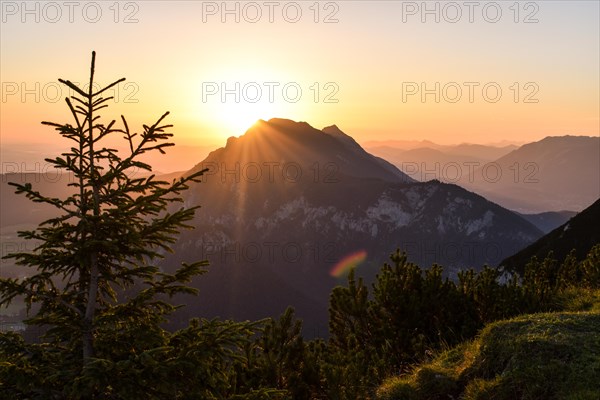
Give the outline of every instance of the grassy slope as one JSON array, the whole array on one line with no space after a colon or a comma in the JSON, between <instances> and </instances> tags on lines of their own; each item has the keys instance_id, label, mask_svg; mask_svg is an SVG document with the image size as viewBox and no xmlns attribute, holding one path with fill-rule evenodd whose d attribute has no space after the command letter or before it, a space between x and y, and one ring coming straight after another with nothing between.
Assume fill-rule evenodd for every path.
<instances>
[{"instance_id":1,"label":"grassy slope","mask_svg":"<svg viewBox=\"0 0 600 400\"><path fill-rule=\"evenodd\" d=\"M600 311L595 303L592 311L537 314L521 316L510 320L500 321L486 326L477 339L442 353L431 362L418 367L411 375L389 379L378 389L378 398L387 400L396 399L464 399L468 400L481 399L511 400L522 399L568 399L575 400L600 399Z\"/></svg>"}]
</instances>

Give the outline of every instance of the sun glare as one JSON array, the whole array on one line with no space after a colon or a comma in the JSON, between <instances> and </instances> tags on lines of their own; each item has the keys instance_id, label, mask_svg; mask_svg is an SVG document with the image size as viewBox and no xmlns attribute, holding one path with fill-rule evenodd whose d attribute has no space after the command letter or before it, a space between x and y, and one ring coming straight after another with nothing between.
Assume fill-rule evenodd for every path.
<instances>
[{"instance_id":1,"label":"sun glare","mask_svg":"<svg viewBox=\"0 0 600 400\"><path fill-rule=\"evenodd\" d=\"M302 105L296 102L288 102L282 94L282 89L289 80L280 71L274 70L269 66L256 62L249 62L242 68L233 68L207 72L206 76L210 76L213 80L199 82L198 86L201 90L202 96L202 108L207 110L209 117L222 136L227 137L241 135L260 119L266 120L276 117L288 117L297 113Z\"/></svg>"},{"instance_id":2,"label":"sun glare","mask_svg":"<svg viewBox=\"0 0 600 400\"><path fill-rule=\"evenodd\" d=\"M273 107L269 108L268 105L260 104L236 103L234 102L221 104L216 111L215 115L216 123L221 126L227 132L222 132L226 136L240 136L255 123L260 119L267 120L276 116Z\"/></svg>"}]
</instances>

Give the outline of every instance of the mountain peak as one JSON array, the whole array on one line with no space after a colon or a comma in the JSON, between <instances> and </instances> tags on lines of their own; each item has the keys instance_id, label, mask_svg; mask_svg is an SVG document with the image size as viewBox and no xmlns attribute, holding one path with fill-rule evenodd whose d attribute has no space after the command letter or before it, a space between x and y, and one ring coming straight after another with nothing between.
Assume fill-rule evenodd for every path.
<instances>
[{"instance_id":1,"label":"mountain peak","mask_svg":"<svg viewBox=\"0 0 600 400\"><path fill-rule=\"evenodd\" d=\"M281 129L304 129L308 128L315 129L311 125L304 121L295 121L290 119L280 118L272 118L265 122L266 124L277 127Z\"/></svg>"},{"instance_id":2,"label":"mountain peak","mask_svg":"<svg viewBox=\"0 0 600 400\"><path fill-rule=\"evenodd\" d=\"M332 135L346 135L337 125L333 124L322 129L323 132Z\"/></svg>"},{"instance_id":3,"label":"mountain peak","mask_svg":"<svg viewBox=\"0 0 600 400\"><path fill-rule=\"evenodd\" d=\"M316 168L331 168L326 172L334 176L336 180L344 176L368 178L394 182L412 182L413 180L397 168L385 161L368 153L348 135L344 133L335 125L326 128L322 131L313 127L306 122L297 122L289 119L273 118L267 121L259 120L247 130L245 134L236 138L232 137L227 140L226 146L211 154L203 163L216 163L220 166L224 163L230 169L229 165L268 165L293 166L302 170L306 178Z\"/></svg>"}]
</instances>

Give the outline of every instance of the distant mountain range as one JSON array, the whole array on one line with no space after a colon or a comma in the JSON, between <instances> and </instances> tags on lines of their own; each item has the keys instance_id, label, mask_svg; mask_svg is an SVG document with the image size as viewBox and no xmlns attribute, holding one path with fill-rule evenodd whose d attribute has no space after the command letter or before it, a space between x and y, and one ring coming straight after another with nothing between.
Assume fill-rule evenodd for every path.
<instances>
[{"instance_id":1,"label":"distant mountain range","mask_svg":"<svg viewBox=\"0 0 600 400\"><path fill-rule=\"evenodd\" d=\"M546 212L535 214L524 214L516 213L534 225L539 229L545 234L564 224L571 218L578 214L577 212L569 211L560 211L556 212Z\"/></svg>"},{"instance_id":2,"label":"distant mountain range","mask_svg":"<svg viewBox=\"0 0 600 400\"><path fill-rule=\"evenodd\" d=\"M407 140L389 140L387 141L367 141L362 144L365 149L374 154L378 153L378 149L387 149L399 151L407 151L419 149L428 149L437 150L445 154L472 157L487 160L494 160L501 157L518 148L519 146L512 143L508 143L504 142L495 144L479 144L465 143L454 145L441 145L428 140L415 141Z\"/></svg>"},{"instance_id":3,"label":"distant mountain range","mask_svg":"<svg viewBox=\"0 0 600 400\"><path fill-rule=\"evenodd\" d=\"M441 149L424 147L405 150L389 147L376 147L367 149L369 152L385 159L389 161L412 178L418 181L427 181L435 179L448 183L459 183L463 175L466 177L469 172L469 168L473 169L493 160L494 159L484 158L476 153L460 154L445 151Z\"/></svg>"},{"instance_id":4,"label":"distant mountain range","mask_svg":"<svg viewBox=\"0 0 600 400\"><path fill-rule=\"evenodd\" d=\"M551 250L557 260L562 261L572 249L576 249L576 254L578 259L583 259L594 245L600 243L600 198L592 205L576 215L567 222L552 231L529 246L504 260L499 264L511 271L516 271L522 273L525 265L533 256L544 259Z\"/></svg>"},{"instance_id":5,"label":"distant mountain range","mask_svg":"<svg viewBox=\"0 0 600 400\"><path fill-rule=\"evenodd\" d=\"M582 211L600 197L600 137L571 136L548 137L537 142L527 144L498 159L486 172L483 167L475 171L468 181L461 182L464 186L508 208L521 212L534 212L568 210ZM501 171L501 176L496 175L496 171Z\"/></svg>"},{"instance_id":6,"label":"distant mountain range","mask_svg":"<svg viewBox=\"0 0 600 400\"><path fill-rule=\"evenodd\" d=\"M425 181L436 179L448 183L457 183L468 177L469 173L478 167L501 157L518 148L516 145L508 145L500 146L475 144L441 145L426 140L421 141L374 141L366 142L365 147L367 151L389 161L413 178L419 181Z\"/></svg>"},{"instance_id":7,"label":"distant mountain range","mask_svg":"<svg viewBox=\"0 0 600 400\"><path fill-rule=\"evenodd\" d=\"M414 179L425 181L435 178L448 183L456 183L485 197L507 208L526 214L561 210L581 211L595 201L600 195L600 137L576 136L546 137L538 142L529 143L517 148L513 145L500 147L476 145L443 146L428 142L391 142L386 146L376 146L367 148L373 153L390 161ZM415 147L419 143L423 147Z\"/></svg>"}]
</instances>

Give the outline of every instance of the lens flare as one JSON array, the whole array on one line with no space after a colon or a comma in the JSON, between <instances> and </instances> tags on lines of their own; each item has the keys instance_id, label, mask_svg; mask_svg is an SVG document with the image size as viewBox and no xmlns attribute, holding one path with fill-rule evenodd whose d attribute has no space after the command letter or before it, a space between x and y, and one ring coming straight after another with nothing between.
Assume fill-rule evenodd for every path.
<instances>
[{"instance_id":1,"label":"lens flare","mask_svg":"<svg viewBox=\"0 0 600 400\"><path fill-rule=\"evenodd\" d=\"M364 250L360 250L345 257L341 260L334 266L330 272L331 276L339 278L340 277L363 262L364 262L367 256L367 252Z\"/></svg>"}]
</instances>

